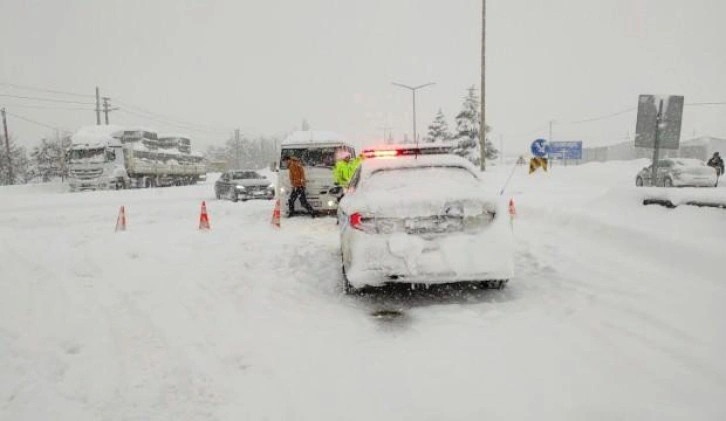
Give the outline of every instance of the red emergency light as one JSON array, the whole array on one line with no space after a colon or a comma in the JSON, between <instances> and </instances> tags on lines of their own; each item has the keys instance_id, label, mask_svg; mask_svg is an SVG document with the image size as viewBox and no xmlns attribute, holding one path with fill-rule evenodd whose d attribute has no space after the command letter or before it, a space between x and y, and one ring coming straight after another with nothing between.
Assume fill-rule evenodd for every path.
<instances>
[{"instance_id":1,"label":"red emergency light","mask_svg":"<svg viewBox=\"0 0 726 421\"><path fill-rule=\"evenodd\" d=\"M365 149L360 153L366 158L393 158L405 156L427 155L438 154L447 154L451 153L451 146L445 145L410 145L400 145L392 146L387 146L377 147Z\"/></svg>"}]
</instances>

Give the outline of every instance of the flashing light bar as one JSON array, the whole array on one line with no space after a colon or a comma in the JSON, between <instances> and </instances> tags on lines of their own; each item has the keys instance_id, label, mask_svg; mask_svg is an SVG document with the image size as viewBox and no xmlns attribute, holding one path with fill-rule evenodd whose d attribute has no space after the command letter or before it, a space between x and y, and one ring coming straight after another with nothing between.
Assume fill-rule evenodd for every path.
<instances>
[{"instance_id":1,"label":"flashing light bar","mask_svg":"<svg viewBox=\"0 0 726 421\"><path fill-rule=\"evenodd\" d=\"M366 158L392 158L400 156L428 155L439 154L447 154L451 153L451 147L447 146L420 146L418 147L411 147L383 148L379 149L373 148L369 149L365 149L360 153Z\"/></svg>"}]
</instances>

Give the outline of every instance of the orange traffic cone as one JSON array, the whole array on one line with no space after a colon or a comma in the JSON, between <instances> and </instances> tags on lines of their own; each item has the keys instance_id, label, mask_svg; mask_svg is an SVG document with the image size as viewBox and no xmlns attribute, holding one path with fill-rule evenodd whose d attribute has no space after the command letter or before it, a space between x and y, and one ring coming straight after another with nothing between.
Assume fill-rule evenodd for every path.
<instances>
[{"instance_id":1,"label":"orange traffic cone","mask_svg":"<svg viewBox=\"0 0 726 421\"><path fill-rule=\"evenodd\" d=\"M275 207L273 211L272 219L271 224L276 228L280 228L281 224L281 202L279 198L276 201Z\"/></svg>"},{"instance_id":2,"label":"orange traffic cone","mask_svg":"<svg viewBox=\"0 0 726 421\"><path fill-rule=\"evenodd\" d=\"M511 218L513 218L517 216L517 213L513 199L510 199L508 207L509 213Z\"/></svg>"},{"instance_id":3,"label":"orange traffic cone","mask_svg":"<svg viewBox=\"0 0 726 421\"><path fill-rule=\"evenodd\" d=\"M206 204L203 200L201 207L201 211L199 225L199 229L202 230L207 230L211 229L209 218L206 207Z\"/></svg>"},{"instance_id":4,"label":"orange traffic cone","mask_svg":"<svg viewBox=\"0 0 726 421\"><path fill-rule=\"evenodd\" d=\"M126 231L126 218L125 207L121 206L117 219L116 227L115 228L115 232L122 231Z\"/></svg>"}]
</instances>

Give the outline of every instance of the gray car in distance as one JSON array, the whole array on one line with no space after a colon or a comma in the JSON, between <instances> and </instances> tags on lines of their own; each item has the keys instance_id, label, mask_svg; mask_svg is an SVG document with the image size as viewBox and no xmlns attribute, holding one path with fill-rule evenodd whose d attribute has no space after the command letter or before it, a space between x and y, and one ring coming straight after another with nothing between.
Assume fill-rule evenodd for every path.
<instances>
[{"instance_id":1,"label":"gray car in distance","mask_svg":"<svg viewBox=\"0 0 726 421\"><path fill-rule=\"evenodd\" d=\"M688 186L697 187L715 187L717 184L717 174L715 169L706 165L701 161L697 159L679 158L666 158L658 161L656 186L669 187L684 187ZM636 186L651 186L652 172L652 164L640 170L636 177Z\"/></svg>"},{"instance_id":2,"label":"gray car in distance","mask_svg":"<svg viewBox=\"0 0 726 421\"><path fill-rule=\"evenodd\" d=\"M253 170L231 170L223 173L215 183L215 196L219 199L227 199L235 202L239 200L245 201L252 199L265 199L269 200L273 199L275 194L274 185L271 181L264 176Z\"/></svg>"}]
</instances>

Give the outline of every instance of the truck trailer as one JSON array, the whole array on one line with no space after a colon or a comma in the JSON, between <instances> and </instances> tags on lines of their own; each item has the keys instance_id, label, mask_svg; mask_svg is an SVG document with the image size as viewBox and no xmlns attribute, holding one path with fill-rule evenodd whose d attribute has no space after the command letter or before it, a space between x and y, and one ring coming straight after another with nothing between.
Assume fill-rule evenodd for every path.
<instances>
[{"instance_id":1,"label":"truck trailer","mask_svg":"<svg viewBox=\"0 0 726 421\"><path fill-rule=\"evenodd\" d=\"M144 188L162 186L189 185L206 178L206 167L200 154L191 152L190 139L184 136L160 137L154 130L110 126L90 126L82 128L72 136L72 144L68 153L69 183L71 191L136 188Z\"/></svg>"}]
</instances>

